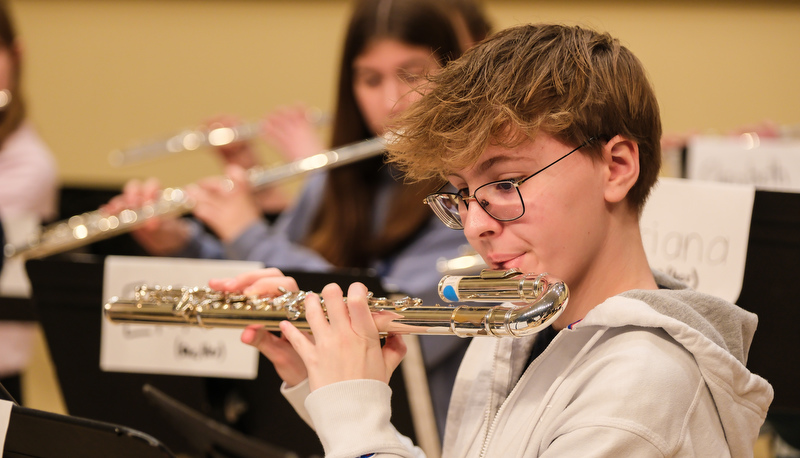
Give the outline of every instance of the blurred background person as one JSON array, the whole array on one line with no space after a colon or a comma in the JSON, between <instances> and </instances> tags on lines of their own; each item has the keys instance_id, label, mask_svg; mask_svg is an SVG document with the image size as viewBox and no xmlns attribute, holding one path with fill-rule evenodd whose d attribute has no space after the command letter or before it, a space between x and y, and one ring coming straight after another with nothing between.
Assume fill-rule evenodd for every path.
<instances>
[{"instance_id":1,"label":"blurred background person","mask_svg":"<svg viewBox=\"0 0 800 458\"><path fill-rule=\"evenodd\" d=\"M3 104L0 108L0 219L9 226L32 217L40 222L46 222L55 217L57 201L57 176L56 163L49 149L26 119L26 107L21 89L21 45L6 3L2 1L0 5L0 100ZM13 322L0 322L0 381L19 402L23 402L20 383L20 374L28 362L32 348L35 325L31 323ZM6 230L6 241L10 240L11 230Z\"/></svg>"},{"instance_id":2,"label":"blurred background person","mask_svg":"<svg viewBox=\"0 0 800 458\"><path fill-rule=\"evenodd\" d=\"M319 128L326 123L327 117L299 102L293 105L285 106L275 109L257 123L260 137L287 162L294 162L323 151L324 147L322 140L319 136ZM215 150L224 167L233 166L243 169L264 168L265 166L253 142L249 140L240 140L216 147ZM291 204L292 196L280 186L267 186L253 190L255 203L262 211L264 217L273 223L278 215ZM219 115L205 122L205 126L209 131L220 128L235 128L245 123L240 117L233 115Z\"/></svg>"},{"instance_id":3,"label":"blurred background person","mask_svg":"<svg viewBox=\"0 0 800 458\"><path fill-rule=\"evenodd\" d=\"M281 107L271 112L260 121L260 137L287 162L296 161L320 152L324 150L324 142L319 136L319 127L328 122L327 116L298 102L298 104ZM491 25L481 4L474 0L440 0L442 6L450 16L462 51L468 49L488 36L491 31ZM233 142L214 148L225 166L236 166L246 169L265 166L251 140ZM291 204L291 196L277 186L268 186L254 191L256 204L262 209L266 218L272 221ZM239 117L231 115L221 115L207 121L205 125L209 130L221 127L231 128L243 125L243 120Z\"/></svg>"},{"instance_id":4,"label":"blurred background person","mask_svg":"<svg viewBox=\"0 0 800 458\"><path fill-rule=\"evenodd\" d=\"M216 234L207 234L200 225L184 218L153 220L132 235L153 255L254 260L279 269L327 272L343 269L368 269L378 274L386 288L421 298L426 303L438 303L437 286L442 274L436 270L437 259L457 257L466 243L463 234L442 226L422 202L425 196L442 186L439 180L405 184L401 174L385 164L382 155L310 175L295 204L271 224L263 218L241 163L228 165L225 171L234 184L231 190L223 181L213 177L187 188L196 203L192 214ZM484 37L488 27L480 28L482 35L465 41L467 18L458 11L470 2L411 0L363 0L356 3L347 30L341 64L331 143L334 148L383 135L395 116L416 100L425 89L428 75L462 54L462 46L470 46ZM455 373L469 340L444 336L426 336L420 339L437 423L443 426ZM137 208L155 199L160 187L155 180L128 182L123 194L112 200L104 209L113 214L125 208ZM313 145L313 129L307 125L294 138L285 140L285 144ZM295 153L299 157L311 152L310 146ZM310 122L296 117L297 125ZM476 4L471 15L481 11Z\"/></svg>"}]
</instances>

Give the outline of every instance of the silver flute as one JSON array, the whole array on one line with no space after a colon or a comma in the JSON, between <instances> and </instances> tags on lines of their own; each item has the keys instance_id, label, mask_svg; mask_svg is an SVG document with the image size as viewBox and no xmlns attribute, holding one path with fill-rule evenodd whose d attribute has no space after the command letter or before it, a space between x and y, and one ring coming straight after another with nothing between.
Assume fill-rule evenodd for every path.
<instances>
[{"instance_id":1,"label":"silver flute","mask_svg":"<svg viewBox=\"0 0 800 458\"><path fill-rule=\"evenodd\" d=\"M113 150L108 157L109 163L115 167L120 167L135 163L185 151L193 151L204 147L213 146L217 147L227 145L234 142L253 139L262 132L262 121L258 121L230 126L187 128L171 136L141 143L125 148ZM318 109L307 109L305 116L308 122L317 127L323 126L329 122L331 118Z\"/></svg>"},{"instance_id":2,"label":"silver flute","mask_svg":"<svg viewBox=\"0 0 800 458\"><path fill-rule=\"evenodd\" d=\"M223 146L238 141L248 140L257 136L260 130L260 123L256 122L228 127L185 129L169 137L148 142L122 149L117 149L110 152L108 158L109 164L115 167L120 167L170 154L186 151L190 151L209 146Z\"/></svg>"},{"instance_id":3,"label":"silver flute","mask_svg":"<svg viewBox=\"0 0 800 458\"><path fill-rule=\"evenodd\" d=\"M493 304L475 305L423 305L420 299L407 297L396 299L368 296L368 305L373 314L387 314L394 319L379 331L383 334L412 334L474 336L519 337L531 335L545 328L558 318L568 304L569 291L565 283L546 274L526 274L517 269L504 271L486 269L477 276L444 276L438 284L439 295L445 302L487 302ZM241 328L251 325L260 325L269 330L278 330L280 321L288 320L301 330L310 330L305 317L305 299L309 293L284 291L281 296L265 298L218 291L207 288L150 287L143 285L137 287L133 298L125 299L114 297L104 305L104 316L113 323L162 324L211 327Z\"/></svg>"},{"instance_id":4,"label":"silver flute","mask_svg":"<svg viewBox=\"0 0 800 458\"><path fill-rule=\"evenodd\" d=\"M24 259L41 258L73 249L128 232L157 217L188 214L195 205L182 188L165 188L154 203L135 209L126 209L115 215L108 215L98 210L81 214L46 226L29 236L27 241L20 245L7 244L4 248L4 255L8 258L20 256ZM377 137L313 155L306 158L268 169L257 167L248 170L248 181L254 190L294 177L318 170L333 168L382 154L385 149L386 141L383 137Z\"/></svg>"}]
</instances>

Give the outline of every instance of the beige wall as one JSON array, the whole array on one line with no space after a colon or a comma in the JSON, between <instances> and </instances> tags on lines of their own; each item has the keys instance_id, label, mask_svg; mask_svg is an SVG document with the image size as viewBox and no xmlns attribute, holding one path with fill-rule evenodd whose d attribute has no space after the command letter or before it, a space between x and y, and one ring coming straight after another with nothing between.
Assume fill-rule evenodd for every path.
<instances>
[{"instance_id":1,"label":"beige wall","mask_svg":"<svg viewBox=\"0 0 800 458\"><path fill-rule=\"evenodd\" d=\"M275 107L300 101L327 111L332 107L337 63L349 2L341 0L9 0L26 48L25 85L33 120L55 153L64 183L118 186L129 178L155 176L166 185L183 185L219 171L217 164L208 151L182 154L123 169L114 169L106 162L109 151L136 141L171 134L218 113L234 113L251 121ZM659 96L666 131L722 131L768 118L784 124L800 124L800 2L671 1L655 2L615 1L536 1L486 0L487 9L498 29L521 22L552 21L583 24L611 32L637 53L649 71Z\"/></svg>"}]
</instances>

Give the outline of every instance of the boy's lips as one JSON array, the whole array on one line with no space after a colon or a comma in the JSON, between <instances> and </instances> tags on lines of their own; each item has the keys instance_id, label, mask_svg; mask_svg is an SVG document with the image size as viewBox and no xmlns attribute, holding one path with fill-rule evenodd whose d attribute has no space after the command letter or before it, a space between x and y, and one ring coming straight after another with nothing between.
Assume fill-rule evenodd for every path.
<instances>
[{"instance_id":1,"label":"boy's lips","mask_svg":"<svg viewBox=\"0 0 800 458\"><path fill-rule=\"evenodd\" d=\"M502 270L506 270L515 267L519 267L522 256L521 254L494 254L492 255L488 255L487 258L489 262L493 269Z\"/></svg>"}]
</instances>

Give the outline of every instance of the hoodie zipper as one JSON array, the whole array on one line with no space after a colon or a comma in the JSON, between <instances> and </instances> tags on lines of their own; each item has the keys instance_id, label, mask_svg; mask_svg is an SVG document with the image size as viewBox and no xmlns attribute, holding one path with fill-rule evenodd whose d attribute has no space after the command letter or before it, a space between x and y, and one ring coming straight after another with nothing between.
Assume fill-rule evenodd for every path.
<instances>
[{"instance_id":1,"label":"hoodie zipper","mask_svg":"<svg viewBox=\"0 0 800 458\"><path fill-rule=\"evenodd\" d=\"M544 351L529 365L499 408L487 432L480 456L481 458L485 457L489 442L495 429L501 414L506 407L509 401L520 388L517 388L528 378L530 378L542 359L542 357L555 350L551 350L556 346L552 345L559 339L563 339L564 332L559 332ZM571 361L565 366L564 371L569 372L574 369L574 365L584 357L586 352L593 348L596 342L604 333L605 328L601 328L590 335L582 345L582 349L578 353L572 357ZM575 329L565 329L561 331L571 332L575 332ZM541 415L537 423L542 420ZM545 411L550 407L545 406ZM583 332L587 331L584 327Z\"/></svg>"},{"instance_id":2,"label":"hoodie zipper","mask_svg":"<svg viewBox=\"0 0 800 458\"><path fill-rule=\"evenodd\" d=\"M524 370L522 375L507 396L494 416L487 431L481 450L480 457L484 458L491 438L493 434L501 414L508 403L508 401L515 393L523 380L531 374L535 367L544 355L551 351L554 342L561 338L561 331L553 339L544 351ZM486 411L485 420L488 423L491 409L491 404L494 394L491 394L489 407ZM497 354L496 352L493 365L493 376L495 372L497 361Z\"/></svg>"},{"instance_id":3,"label":"hoodie zipper","mask_svg":"<svg viewBox=\"0 0 800 458\"><path fill-rule=\"evenodd\" d=\"M491 427L490 418L494 395L494 391L495 390L491 389L487 407L485 410L484 419L484 423L490 425L490 427L485 434L483 443L481 449L480 457L483 457L485 452L486 446L491 435ZM491 369L492 376L489 380L494 381L497 369L497 364L499 349L499 345L497 345L494 352L494 356L492 359L492 371Z\"/></svg>"}]
</instances>

